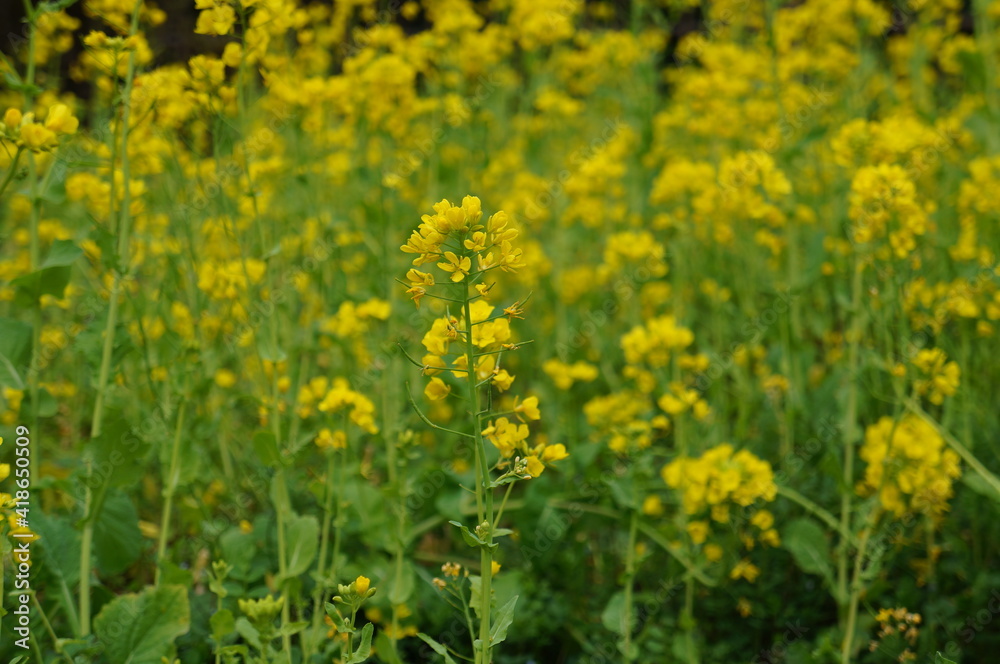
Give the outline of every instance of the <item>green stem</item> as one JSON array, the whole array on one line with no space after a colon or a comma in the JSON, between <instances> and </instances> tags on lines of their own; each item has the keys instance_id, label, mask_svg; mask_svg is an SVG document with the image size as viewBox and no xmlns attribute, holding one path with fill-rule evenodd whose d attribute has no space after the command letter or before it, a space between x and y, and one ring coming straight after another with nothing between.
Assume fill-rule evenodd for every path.
<instances>
[{"instance_id":1,"label":"green stem","mask_svg":"<svg viewBox=\"0 0 1000 664\"><path fill-rule=\"evenodd\" d=\"M791 488L778 485L778 494L783 496L797 503L829 526L844 538L853 544L855 541L853 534L848 531L841 530L841 525L834 516L834 515L811 500Z\"/></svg>"},{"instance_id":2,"label":"green stem","mask_svg":"<svg viewBox=\"0 0 1000 664\"><path fill-rule=\"evenodd\" d=\"M314 595L312 622L312 630L315 637L319 632L324 599L326 592L325 575L328 571L326 564L328 552L328 542L333 516L335 487L334 476L336 463L335 458L336 452L331 450L328 457L328 461L324 503L324 517L321 534L319 558L317 572L319 580Z\"/></svg>"},{"instance_id":3,"label":"green stem","mask_svg":"<svg viewBox=\"0 0 1000 664\"><path fill-rule=\"evenodd\" d=\"M635 658L632 656L633 600L635 569L635 553L637 541L638 521L638 510L632 509L630 514L629 531L625 562L624 610L622 621L622 630L624 638L624 646L623 661L627 664Z\"/></svg>"},{"instance_id":4,"label":"green stem","mask_svg":"<svg viewBox=\"0 0 1000 664\"><path fill-rule=\"evenodd\" d=\"M848 366L847 371L848 391L843 423L843 435L844 455L841 496L840 524L841 542L838 550L837 573L837 602L841 609L841 619L848 591L847 580L850 539L844 535L851 532L851 515L854 478L854 449L857 437L857 422L858 379L857 375L859 348L863 319L860 312L861 304L863 264L856 263L853 267L851 310L852 323L849 329Z\"/></svg>"},{"instance_id":5,"label":"green stem","mask_svg":"<svg viewBox=\"0 0 1000 664\"><path fill-rule=\"evenodd\" d=\"M841 664L851 664L854 636L856 630L859 599L863 589L861 576L864 559L871 532L874 528L880 511L876 509L861 536L858 550L855 558L848 602L846 623L841 651Z\"/></svg>"},{"instance_id":6,"label":"green stem","mask_svg":"<svg viewBox=\"0 0 1000 664\"><path fill-rule=\"evenodd\" d=\"M695 580L688 575L685 577L685 599L683 615L683 619L685 623L684 631L688 661L691 664L697 664L698 660L694 644L694 621L693 610L694 600Z\"/></svg>"},{"instance_id":7,"label":"green stem","mask_svg":"<svg viewBox=\"0 0 1000 664\"><path fill-rule=\"evenodd\" d=\"M64 652L61 643L54 630L41 604L38 600L36 594L32 593L31 598L32 602L42 621L43 625L53 642L55 650L59 655L71 664L73 664L73 660ZM0 587L0 594L2 594L2 587Z\"/></svg>"},{"instance_id":8,"label":"green stem","mask_svg":"<svg viewBox=\"0 0 1000 664\"><path fill-rule=\"evenodd\" d=\"M169 468L164 488L164 504L158 542L157 564L154 585L159 587L162 577L162 568L167 556L167 542L169 538L169 531L173 500L179 481L179 453L185 415L186 401L181 403L178 414L172 445Z\"/></svg>"},{"instance_id":9,"label":"green stem","mask_svg":"<svg viewBox=\"0 0 1000 664\"><path fill-rule=\"evenodd\" d=\"M476 484L477 503L483 506L480 511L481 523L486 523L485 545L481 550L481 601L479 637L482 650L475 653L475 663L480 664L491 664L490 632L492 589L491 585L492 569L492 555L494 516L490 475L479 415L480 403L475 366L475 351L472 328L471 304L468 287L463 284L464 298L465 336L467 366L466 379L475 440L477 471L479 478Z\"/></svg>"},{"instance_id":10,"label":"green stem","mask_svg":"<svg viewBox=\"0 0 1000 664\"><path fill-rule=\"evenodd\" d=\"M129 268L130 203L128 142L131 92L135 74L135 50L130 53L125 81L122 88L121 153L123 182L125 188L119 213L117 257L118 269L114 274L110 296L108 317L105 326L103 347L91 427L91 441L101 434L104 411L104 402L111 365L111 359L117 322L120 295L122 284L122 273ZM91 624L90 577L90 560L96 514L89 513L94 504L90 481L93 476L92 459L88 458L85 503L85 520L81 538L79 614L81 636L90 635ZM132 13L129 36L137 34L141 3L137 2ZM114 157L112 157L110 178L113 188L114 178ZM117 143L113 133L112 140L113 148ZM112 193L112 206L115 199Z\"/></svg>"}]
</instances>

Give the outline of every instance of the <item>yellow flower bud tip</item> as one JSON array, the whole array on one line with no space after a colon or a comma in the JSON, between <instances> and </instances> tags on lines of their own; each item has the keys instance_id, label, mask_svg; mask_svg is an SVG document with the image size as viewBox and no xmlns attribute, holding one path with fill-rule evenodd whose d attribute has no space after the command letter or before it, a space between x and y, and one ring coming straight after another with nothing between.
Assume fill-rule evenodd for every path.
<instances>
[{"instance_id":1,"label":"yellow flower bud tip","mask_svg":"<svg viewBox=\"0 0 1000 664\"><path fill-rule=\"evenodd\" d=\"M355 590L359 595L363 595L367 593L370 587L370 579L364 576L358 576L354 582Z\"/></svg>"},{"instance_id":2,"label":"yellow flower bud tip","mask_svg":"<svg viewBox=\"0 0 1000 664\"><path fill-rule=\"evenodd\" d=\"M502 565L496 561L492 561L491 568L491 576L495 576L500 570Z\"/></svg>"},{"instance_id":3,"label":"yellow flower bud tip","mask_svg":"<svg viewBox=\"0 0 1000 664\"><path fill-rule=\"evenodd\" d=\"M6 129L9 132L19 127L23 117L21 111L15 108L8 108L3 117L3 122Z\"/></svg>"}]
</instances>

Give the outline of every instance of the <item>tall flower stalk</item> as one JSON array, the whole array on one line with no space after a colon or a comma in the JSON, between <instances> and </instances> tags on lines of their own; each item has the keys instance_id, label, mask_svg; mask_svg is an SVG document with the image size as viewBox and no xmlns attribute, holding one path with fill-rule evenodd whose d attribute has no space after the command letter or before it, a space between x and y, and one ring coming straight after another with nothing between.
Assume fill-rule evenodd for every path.
<instances>
[{"instance_id":1,"label":"tall flower stalk","mask_svg":"<svg viewBox=\"0 0 1000 664\"><path fill-rule=\"evenodd\" d=\"M493 413L493 393L508 391L515 378L501 365L505 353L517 350L522 344L511 343L510 321L523 316L522 301L514 303L498 312L488 301L496 284L488 281L496 270L511 273L522 267L522 251L512 245L518 235L505 212L497 211L483 225L480 199L467 195L459 207L445 199L434 206L434 215L423 215L421 224L401 250L416 256L406 276L408 292L418 307L425 296L442 303L445 316L436 319L422 341L428 353L419 362L409 357L430 379L423 393L430 401L441 401L452 396L452 379L458 382L468 404L469 430L461 431L438 426L417 408L420 419L437 430L461 437L472 443L475 460L474 488L478 521L472 529L454 520L467 544L480 550L480 576L470 578L472 584L478 584L478 629L472 628L475 664L491 663L493 648L503 641L513 618L516 596L494 612L492 576L500 567L494 560L499 546L496 539L510 532L497 527L500 514L494 510L494 491L501 486L540 475L547 463L567 457L563 444L529 446L527 422L541 418L536 398L516 399L506 412ZM415 269L427 263L435 263L453 285L438 289L446 295L429 292L437 285L435 275ZM496 452L486 446L487 439L500 454L495 462Z\"/></svg>"}]
</instances>

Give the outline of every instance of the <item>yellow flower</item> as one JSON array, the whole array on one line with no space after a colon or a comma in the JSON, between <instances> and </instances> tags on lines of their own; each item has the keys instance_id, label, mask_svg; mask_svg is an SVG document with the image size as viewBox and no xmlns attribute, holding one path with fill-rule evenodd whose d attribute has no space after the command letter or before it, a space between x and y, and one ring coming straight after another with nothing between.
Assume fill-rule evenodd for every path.
<instances>
[{"instance_id":1,"label":"yellow flower","mask_svg":"<svg viewBox=\"0 0 1000 664\"><path fill-rule=\"evenodd\" d=\"M4 114L3 119L3 123L7 131L9 132L19 127L23 118L21 111L15 108L8 108Z\"/></svg>"},{"instance_id":2,"label":"yellow flower","mask_svg":"<svg viewBox=\"0 0 1000 664\"><path fill-rule=\"evenodd\" d=\"M539 477L544 471L545 467L541 460L535 455L531 455L526 458L527 464L527 472L532 477Z\"/></svg>"},{"instance_id":3,"label":"yellow flower","mask_svg":"<svg viewBox=\"0 0 1000 664\"><path fill-rule=\"evenodd\" d=\"M424 391L425 396L429 399L433 401L441 400L448 396L452 388L439 378L433 377L429 382Z\"/></svg>"},{"instance_id":4,"label":"yellow flower","mask_svg":"<svg viewBox=\"0 0 1000 664\"><path fill-rule=\"evenodd\" d=\"M695 545L699 545L705 542L709 533L709 526L708 522L702 521L693 521L688 523L686 529L692 541Z\"/></svg>"},{"instance_id":5,"label":"yellow flower","mask_svg":"<svg viewBox=\"0 0 1000 664\"><path fill-rule=\"evenodd\" d=\"M370 579L364 576L358 576L354 582L355 588L358 594L364 595L369 590L370 584Z\"/></svg>"},{"instance_id":6,"label":"yellow flower","mask_svg":"<svg viewBox=\"0 0 1000 664\"><path fill-rule=\"evenodd\" d=\"M346 449L347 445L346 433L342 430L332 431L327 428L323 428L317 435L315 442L318 447L326 449Z\"/></svg>"},{"instance_id":7,"label":"yellow flower","mask_svg":"<svg viewBox=\"0 0 1000 664\"><path fill-rule=\"evenodd\" d=\"M502 392L508 390L516 377L512 375L505 370L500 370L495 372L492 379L493 384Z\"/></svg>"},{"instance_id":8,"label":"yellow flower","mask_svg":"<svg viewBox=\"0 0 1000 664\"><path fill-rule=\"evenodd\" d=\"M21 127L20 140L23 145L32 151L37 152L50 149L56 145L56 134L51 130L39 124L30 122Z\"/></svg>"},{"instance_id":9,"label":"yellow flower","mask_svg":"<svg viewBox=\"0 0 1000 664\"><path fill-rule=\"evenodd\" d=\"M196 34L217 35L221 36L228 34L231 30L236 20L235 10L227 4L218 4L220 5L210 6L199 13L195 29ZM199 5L203 6L208 3L199 2Z\"/></svg>"},{"instance_id":10,"label":"yellow flower","mask_svg":"<svg viewBox=\"0 0 1000 664\"><path fill-rule=\"evenodd\" d=\"M69 108L63 104L57 104L49 108L45 123L46 128L58 134L72 134L76 132L79 124L78 119L73 116Z\"/></svg>"},{"instance_id":11,"label":"yellow flower","mask_svg":"<svg viewBox=\"0 0 1000 664\"><path fill-rule=\"evenodd\" d=\"M445 262L441 262L437 264L439 268L447 272L451 273L451 281L458 283L466 278L471 268L471 259L467 256L459 257L453 252L449 251L444 253Z\"/></svg>"},{"instance_id":12,"label":"yellow flower","mask_svg":"<svg viewBox=\"0 0 1000 664\"><path fill-rule=\"evenodd\" d=\"M215 383L221 388L226 389L235 385L238 379L235 373L230 370L222 368L216 371L214 377Z\"/></svg>"},{"instance_id":13,"label":"yellow flower","mask_svg":"<svg viewBox=\"0 0 1000 664\"><path fill-rule=\"evenodd\" d=\"M645 498L643 502L642 509L643 514L650 516L659 516L663 515L665 511L662 500L658 495L650 495Z\"/></svg>"},{"instance_id":14,"label":"yellow flower","mask_svg":"<svg viewBox=\"0 0 1000 664\"><path fill-rule=\"evenodd\" d=\"M540 410L538 406L538 397L533 396L525 399L519 402L519 397L515 397L513 410L519 417L523 416L522 419L526 419L530 421L539 420L541 417Z\"/></svg>"},{"instance_id":15,"label":"yellow flower","mask_svg":"<svg viewBox=\"0 0 1000 664\"><path fill-rule=\"evenodd\" d=\"M501 564L494 560L491 565L491 576L496 576L501 568Z\"/></svg>"},{"instance_id":16,"label":"yellow flower","mask_svg":"<svg viewBox=\"0 0 1000 664\"><path fill-rule=\"evenodd\" d=\"M760 569L744 558L739 561L733 568L730 573L730 578L734 580L743 578L752 583L757 579L760 574Z\"/></svg>"},{"instance_id":17,"label":"yellow flower","mask_svg":"<svg viewBox=\"0 0 1000 664\"><path fill-rule=\"evenodd\" d=\"M560 443L561 444L549 445L545 447L542 453L542 460L548 463L561 460L568 458L569 454L566 450L565 445Z\"/></svg>"}]
</instances>

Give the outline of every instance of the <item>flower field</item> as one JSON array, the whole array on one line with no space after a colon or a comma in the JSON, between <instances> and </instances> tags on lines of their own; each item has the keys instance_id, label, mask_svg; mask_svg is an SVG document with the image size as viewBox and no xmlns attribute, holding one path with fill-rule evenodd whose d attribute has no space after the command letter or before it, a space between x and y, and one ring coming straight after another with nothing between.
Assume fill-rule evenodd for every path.
<instances>
[{"instance_id":1,"label":"flower field","mask_svg":"<svg viewBox=\"0 0 1000 664\"><path fill-rule=\"evenodd\" d=\"M24 0L4 9L0 99L0 655L7 662L122 664L583 664L974 663L994 661L1000 639L1000 1L634 0L630 3L574 0L165 0Z\"/></svg>"}]
</instances>

